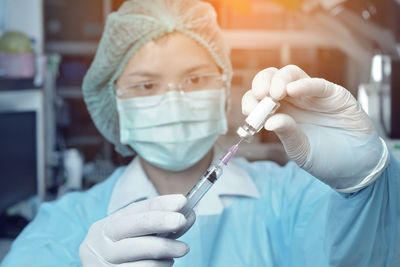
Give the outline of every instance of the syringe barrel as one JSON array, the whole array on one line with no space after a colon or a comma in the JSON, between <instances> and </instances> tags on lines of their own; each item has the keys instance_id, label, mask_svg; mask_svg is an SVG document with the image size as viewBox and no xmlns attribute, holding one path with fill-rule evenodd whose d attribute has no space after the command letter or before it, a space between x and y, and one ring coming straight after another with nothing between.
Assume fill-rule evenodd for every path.
<instances>
[{"instance_id":1,"label":"syringe barrel","mask_svg":"<svg viewBox=\"0 0 400 267\"><path fill-rule=\"evenodd\" d=\"M212 164L207 170L196 184L192 188L186 195L187 201L186 205L179 211L182 214L188 219L190 214L197 204L212 186L218 178L222 175L223 171L221 166L216 164ZM155 236L166 238L174 238L176 231L171 233L160 233Z\"/></svg>"},{"instance_id":2,"label":"syringe barrel","mask_svg":"<svg viewBox=\"0 0 400 267\"><path fill-rule=\"evenodd\" d=\"M195 188L192 189L193 193L187 195L187 199L188 199L186 204L180 211L186 218L194 208L196 205L211 187L214 184L210 182L210 181L206 179L201 179L196 186L196 190L194 192L193 189Z\"/></svg>"},{"instance_id":3,"label":"syringe barrel","mask_svg":"<svg viewBox=\"0 0 400 267\"><path fill-rule=\"evenodd\" d=\"M245 120L245 124L241 127L238 128L237 133L240 137L246 139L261 130L267 119L279 108L280 104L271 98L267 96L260 101L253 110L248 116Z\"/></svg>"},{"instance_id":4,"label":"syringe barrel","mask_svg":"<svg viewBox=\"0 0 400 267\"><path fill-rule=\"evenodd\" d=\"M212 164L206 172L192 189L187 193L186 197L188 201L184 207L180 211L186 218L197 204L212 186L215 182L222 174L222 168L218 165Z\"/></svg>"}]
</instances>

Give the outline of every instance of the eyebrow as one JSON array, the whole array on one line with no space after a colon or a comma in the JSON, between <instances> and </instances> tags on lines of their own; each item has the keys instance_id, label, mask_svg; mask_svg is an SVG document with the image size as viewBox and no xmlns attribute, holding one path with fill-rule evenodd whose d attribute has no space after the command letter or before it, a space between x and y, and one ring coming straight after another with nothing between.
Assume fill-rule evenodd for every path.
<instances>
[{"instance_id":1,"label":"eyebrow","mask_svg":"<svg viewBox=\"0 0 400 267\"><path fill-rule=\"evenodd\" d=\"M146 71L135 71L127 74L128 77L137 76L153 78L157 78L160 77L160 74L156 72ZM185 70L184 73L185 74L191 73L196 71L199 70L212 67L213 65L208 63L204 63L196 66L194 66Z\"/></svg>"},{"instance_id":2,"label":"eyebrow","mask_svg":"<svg viewBox=\"0 0 400 267\"><path fill-rule=\"evenodd\" d=\"M133 71L135 72L128 73L127 76L130 77L135 76L150 77L155 78L153 77L157 77L161 76L157 73L148 71Z\"/></svg>"},{"instance_id":3,"label":"eyebrow","mask_svg":"<svg viewBox=\"0 0 400 267\"><path fill-rule=\"evenodd\" d=\"M213 65L208 63L203 63L205 64L201 64L190 68L186 70L185 71L184 73L186 74L194 72L198 70L209 68L213 67Z\"/></svg>"}]
</instances>

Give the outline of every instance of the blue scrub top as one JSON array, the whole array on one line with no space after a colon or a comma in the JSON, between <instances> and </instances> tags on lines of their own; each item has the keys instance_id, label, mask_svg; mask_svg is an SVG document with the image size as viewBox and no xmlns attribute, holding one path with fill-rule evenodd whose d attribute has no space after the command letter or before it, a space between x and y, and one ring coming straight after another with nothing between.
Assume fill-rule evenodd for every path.
<instances>
[{"instance_id":1,"label":"blue scrub top","mask_svg":"<svg viewBox=\"0 0 400 267\"><path fill-rule=\"evenodd\" d=\"M356 193L348 194L338 193L316 179L293 163L289 163L283 167L271 162L248 162L242 158L236 161L252 178L261 195L259 199L247 197L236 197L233 203L217 215L198 216L195 224L181 239L189 244L191 250L185 257L176 260L174 266L375 266L400 266L400 163L392 157L383 175L372 184ZM28 225L16 240L1 266L81 266L78 254L79 247L92 223L107 216L107 210L114 185L125 169L120 167L107 180L85 192L70 193L56 201L43 204L34 220Z\"/></svg>"}]
</instances>

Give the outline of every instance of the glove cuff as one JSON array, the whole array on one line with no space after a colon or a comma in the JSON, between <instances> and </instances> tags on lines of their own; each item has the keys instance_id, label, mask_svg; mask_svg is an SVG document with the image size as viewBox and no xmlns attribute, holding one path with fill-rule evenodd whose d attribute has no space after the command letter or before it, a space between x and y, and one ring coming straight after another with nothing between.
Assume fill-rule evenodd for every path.
<instances>
[{"instance_id":1,"label":"glove cuff","mask_svg":"<svg viewBox=\"0 0 400 267\"><path fill-rule=\"evenodd\" d=\"M379 138L383 146L383 150L382 155L378 163L368 176L367 175L364 179L362 179L360 183L354 186L348 188L340 189L334 189L337 191L341 193L354 193L366 187L378 179L386 168L388 164L390 158L388 149L386 144L384 140L380 137Z\"/></svg>"}]
</instances>

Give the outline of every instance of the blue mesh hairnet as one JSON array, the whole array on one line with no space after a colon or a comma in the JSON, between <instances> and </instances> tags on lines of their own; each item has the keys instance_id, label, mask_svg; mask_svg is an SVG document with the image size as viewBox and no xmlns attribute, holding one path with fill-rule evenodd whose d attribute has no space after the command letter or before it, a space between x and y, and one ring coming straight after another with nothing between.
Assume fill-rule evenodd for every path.
<instances>
[{"instance_id":1,"label":"blue mesh hairnet","mask_svg":"<svg viewBox=\"0 0 400 267\"><path fill-rule=\"evenodd\" d=\"M114 90L114 82L121 74L131 56L146 42L172 32L180 32L192 38L204 47L227 76L228 80L226 86L228 95L232 73L232 69L229 57L229 51L223 40L222 33L216 21L216 13L211 5L204 2L193 0L127 0L117 12L112 13L108 16L102 37L94 59L83 81L83 96L90 114L96 126L106 139L113 143L117 151L124 156L134 155L134 151L129 147L120 143L118 114L117 114Z\"/></svg>"}]
</instances>

